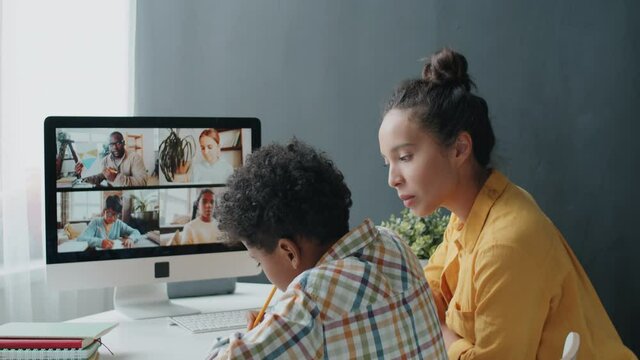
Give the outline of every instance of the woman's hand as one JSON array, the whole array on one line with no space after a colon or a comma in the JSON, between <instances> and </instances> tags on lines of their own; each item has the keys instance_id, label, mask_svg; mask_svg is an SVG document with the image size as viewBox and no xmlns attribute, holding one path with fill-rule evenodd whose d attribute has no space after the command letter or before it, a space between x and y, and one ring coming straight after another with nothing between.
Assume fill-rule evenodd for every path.
<instances>
[{"instance_id":1,"label":"woman's hand","mask_svg":"<svg viewBox=\"0 0 640 360\"><path fill-rule=\"evenodd\" d=\"M132 248L134 244L134 242L128 237L122 237L122 243L124 248Z\"/></svg>"},{"instance_id":2,"label":"woman's hand","mask_svg":"<svg viewBox=\"0 0 640 360\"><path fill-rule=\"evenodd\" d=\"M101 248L106 249L111 249L113 246L113 241L112 241L108 239L103 239L101 243Z\"/></svg>"},{"instance_id":3,"label":"woman's hand","mask_svg":"<svg viewBox=\"0 0 640 360\"><path fill-rule=\"evenodd\" d=\"M446 350L447 348L448 350L452 343L462 338L459 335L450 329L448 327L445 322L441 322L440 326L441 326L442 333L445 344Z\"/></svg>"}]
</instances>

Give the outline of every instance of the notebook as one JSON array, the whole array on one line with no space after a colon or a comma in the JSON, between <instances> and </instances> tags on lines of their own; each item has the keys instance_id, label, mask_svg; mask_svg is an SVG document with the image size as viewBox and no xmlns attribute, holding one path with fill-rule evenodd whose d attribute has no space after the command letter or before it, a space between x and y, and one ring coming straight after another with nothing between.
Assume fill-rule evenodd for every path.
<instances>
[{"instance_id":1,"label":"notebook","mask_svg":"<svg viewBox=\"0 0 640 360\"><path fill-rule=\"evenodd\" d=\"M0 338L48 338L55 339L59 338L70 339L98 339L118 325L118 323L108 323L90 322L86 323L76 322L44 322L40 323L36 322L13 322L0 325Z\"/></svg>"},{"instance_id":2,"label":"notebook","mask_svg":"<svg viewBox=\"0 0 640 360\"><path fill-rule=\"evenodd\" d=\"M80 349L88 346L97 340L88 338L82 339L42 338L0 338L0 349Z\"/></svg>"},{"instance_id":3,"label":"notebook","mask_svg":"<svg viewBox=\"0 0 640 360\"><path fill-rule=\"evenodd\" d=\"M83 349L0 349L0 359L14 359L18 360L25 359L40 359L55 360L59 359L80 360L85 360L97 358L97 351L100 345L99 341L94 343Z\"/></svg>"}]
</instances>

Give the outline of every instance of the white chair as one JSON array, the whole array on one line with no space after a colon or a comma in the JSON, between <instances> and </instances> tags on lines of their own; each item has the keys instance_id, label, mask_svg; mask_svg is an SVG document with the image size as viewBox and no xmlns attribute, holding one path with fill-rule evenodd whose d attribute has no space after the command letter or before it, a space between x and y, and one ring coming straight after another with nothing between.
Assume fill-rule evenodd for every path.
<instances>
[{"instance_id":1,"label":"white chair","mask_svg":"<svg viewBox=\"0 0 640 360\"><path fill-rule=\"evenodd\" d=\"M580 344L580 337L578 333L574 332L570 332L567 336L564 345L563 354L561 360L576 360Z\"/></svg>"}]
</instances>

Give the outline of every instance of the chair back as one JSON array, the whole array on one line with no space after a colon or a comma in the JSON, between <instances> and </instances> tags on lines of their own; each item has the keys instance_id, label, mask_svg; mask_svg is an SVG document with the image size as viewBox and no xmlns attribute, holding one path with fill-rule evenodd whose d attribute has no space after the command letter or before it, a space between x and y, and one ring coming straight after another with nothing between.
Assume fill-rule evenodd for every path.
<instances>
[{"instance_id":1,"label":"chair back","mask_svg":"<svg viewBox=\"0 0 640 360\"><path fill-rule=\"evenodd\" d=\"M576 360L580 344L580 337L578 333L574 332L570 332L567 336L565 341L564 346L563 352L561 360Z\"/></svg>"}]
</instances>

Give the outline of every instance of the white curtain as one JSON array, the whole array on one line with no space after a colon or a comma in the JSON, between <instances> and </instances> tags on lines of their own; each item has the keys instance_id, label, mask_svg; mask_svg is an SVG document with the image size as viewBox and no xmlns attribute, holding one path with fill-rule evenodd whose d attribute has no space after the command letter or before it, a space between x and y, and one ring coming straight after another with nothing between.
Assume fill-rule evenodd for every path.
<instances>
[{"instance_id":1,"label":"white curtain","mask_svg":"<svg viewBox=\"0 0 640 360\"><path fill-rule=\"evenodd\" d=\"M112 308L112 289L101 289L70 291L58 291L46 287L44 271L43 208L43 120L49 115L129 115L133 113L133 82L135 23L135 0L96 1L92 0L0 0L0 264L0 323L11 321L54 321L68 319Z\"/></svg>"}]
</instances>

